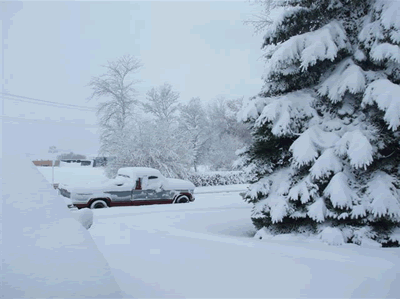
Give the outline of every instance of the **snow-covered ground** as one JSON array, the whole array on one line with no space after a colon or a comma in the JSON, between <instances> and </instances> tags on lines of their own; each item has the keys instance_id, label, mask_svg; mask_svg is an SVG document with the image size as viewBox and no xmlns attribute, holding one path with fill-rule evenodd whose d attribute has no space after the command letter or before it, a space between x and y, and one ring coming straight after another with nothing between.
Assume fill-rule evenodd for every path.
<instances>
[{"instance_id":1,"label":"snow-covered ground","mask_svg":"<svg viewBox=\"0 0 400 299\"><path fill-rule=\"evenodd\" d=\"M1 298L122 298L124 294L122 293L113 276L110 268L102 253L98 249L88 231L81 224L76 221L64 202L57 193L38 171L36 167L27 159L8 151L5 159L0 159L2 188L1 223L0 229L2 262L1 273Z\"/></svg>"},{"instance_id":2,"label":"snow-covered ground","mask_svg":"<svg viewBox=\"0 0 400 299\"><path fill-rule=\"evenodd\" d=\"M129 207L117 207L108 209L94 210L94 222L89 231L99 250L105 257L117 282L123 293L136 298L260 298L311 298L358 298L362 297L379 298L396 298L400 292L400 248L365 248L349 244L341 246L329 246L316 239L312 242L289 235L280 235L268 240L261 240L254 238L255 230L250 219L251 206L242 201L239 193L246 189L246 185L232 186L204 187L196 188L196 201L188 204ZM101 169L83 168L69 168L70 174L58 167L58 177L65 176L58 182L74 184L105 179ZM48 175L50 168L40 168L41 172L49 179Z\"/></svg>"},{"instance_id":3,"label":"snow-covered ground","mask_svg":"<svg viewBox=\"0 0 400 299\"><path fill-rule=\"evenodd\" d=\"M95 210L95 221L90 232L98 247L109 263L120 287L126 293L139 298L169 297L204 298L289 298L328 298L366 297L375 298L396 298L400 292L400 249L383 249L363 248L356 245L329 246L319 242L312 243L281 235L267 242L253 238L255 230L250 220L250 206L242 201L238 192L197 194L195 203L176 205L124 207L99 210Z\"/></svg>"}]
</instances>

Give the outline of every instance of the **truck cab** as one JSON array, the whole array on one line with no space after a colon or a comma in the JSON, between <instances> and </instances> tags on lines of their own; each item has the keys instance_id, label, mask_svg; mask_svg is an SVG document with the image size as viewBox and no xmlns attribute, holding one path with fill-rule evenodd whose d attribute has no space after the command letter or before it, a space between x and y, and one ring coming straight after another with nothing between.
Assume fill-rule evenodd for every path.
<instances>
[{"instance_id":1,"label":"truck cab","mask_svg":"<svg viewBox=\"0 0 400 299\"><path fill-rule=\"evenodd\" d=\"M165 178L158 169L142 167L125 167L118 170L116 178L108 181L107 183L97 186L90 184L81 188L68 188L64 184L60 190L62 196L69 197L74 205L79 208L89 207L90 208L102 208L116 206L145 205L156 204L181 203L187 203L195 200L193 193L195 186L191 182L179 179Z\"/></svg>"}]
</instances>

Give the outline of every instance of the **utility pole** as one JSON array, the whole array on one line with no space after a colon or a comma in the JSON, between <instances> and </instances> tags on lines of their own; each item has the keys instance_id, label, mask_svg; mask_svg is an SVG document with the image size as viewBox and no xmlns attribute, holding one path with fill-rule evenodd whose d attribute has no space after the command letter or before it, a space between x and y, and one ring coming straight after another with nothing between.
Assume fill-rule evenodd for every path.
<instances>
[{"instance_id":1,"label":"utility pole","mask_svg":"<svg viewBox=\"0 0 400 299\"><path fill-rule=\"evenodd\" d=\"M56 159L56 154L58 151L56 147L57 146L50 146L48 152L52 154L53 154L52 165L52 185L54 189L54 166Z\"/></svg>"}]
</instances>

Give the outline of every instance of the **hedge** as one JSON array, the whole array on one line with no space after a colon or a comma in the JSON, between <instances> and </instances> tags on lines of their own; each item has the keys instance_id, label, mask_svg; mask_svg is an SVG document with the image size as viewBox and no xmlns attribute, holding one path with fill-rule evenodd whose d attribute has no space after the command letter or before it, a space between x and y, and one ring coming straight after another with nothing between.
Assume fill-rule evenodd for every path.
<instances>
[{"instance_id":1,"label":"hedge","mask_svg":"<svg viewBox=\"0 0 400 299\"><path fill-rule=\"evenodd\" d=\"M243 172L220 172L216 173L189 173L188 180L192 182L196 187L205 186L231 185L234 184L244 184L249 182L246 176Z\"/></svg>"}]
</instances>

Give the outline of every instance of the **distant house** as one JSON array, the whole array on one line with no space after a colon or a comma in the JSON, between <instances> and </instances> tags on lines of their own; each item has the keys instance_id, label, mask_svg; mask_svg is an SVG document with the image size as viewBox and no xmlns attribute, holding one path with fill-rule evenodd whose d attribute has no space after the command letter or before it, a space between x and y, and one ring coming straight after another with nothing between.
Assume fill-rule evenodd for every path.
<instances>
[{"instance_id":1,"label":"distant house","mask_svg":"<svg viewBox=\"0 0 400 299\"><path fill-rule=\"evenodd\" d=\"M115 157L96 157L92 159L66 159L56 160L54 166L58 167L69 166L82 166L101 167L105 167L110 160L115 159ZM51 160L40 160L38 159L33 161L34 165L42 167L51 167L53 161Z\"/></svg>"},{"instance_id":2,"label":"distant house","mask_svg":"<svg viewBox=\"0 0 400 299\"><path fill-rule=\"evenodd\" d=\"M61 163L60 166L64 166L70 164L72 165L73 164L83 166L93 166L94 162L93 160L85 159L61 159ZM65 164L66 163L67 163L69 164Z\"/></svg>"},{"instance_id":3,"label":"distant house","mask_svg":"<svg viewBox=\"0 0 400 299\"><path fill-rule=\"evenodd\" d=\"M48 166L46 167L51 167L53 163L53 161L51 160L34 160L33 162L35 166L45 167ZM60 160L55 160L55 162L54 166L59 166L60 164Z\"/></svg>"}]
</instances>

